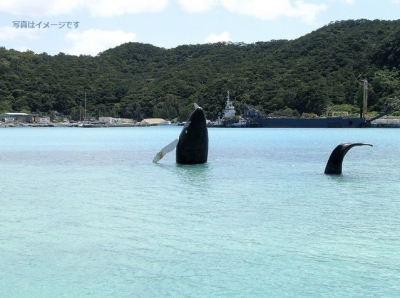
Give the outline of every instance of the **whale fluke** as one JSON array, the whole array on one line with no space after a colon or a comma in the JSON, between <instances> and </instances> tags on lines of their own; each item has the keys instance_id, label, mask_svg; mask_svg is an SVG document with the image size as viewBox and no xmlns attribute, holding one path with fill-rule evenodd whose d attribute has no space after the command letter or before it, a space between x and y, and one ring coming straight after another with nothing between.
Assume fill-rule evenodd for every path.
<instances>
[{"instance_id":1,"label":"whale fluke","mask_svg":"<svg viewBox=\"0 0 400 298\"><path fill-rule=\"evenodd\" d=\"M374 146L368 143L341 143L333 150L330 156L325 169L325 174L341 174L342 172L342 164L344 157L350 149L356 146L361 146L365 145L370 146Z\"/></svg>"}]
</instances>

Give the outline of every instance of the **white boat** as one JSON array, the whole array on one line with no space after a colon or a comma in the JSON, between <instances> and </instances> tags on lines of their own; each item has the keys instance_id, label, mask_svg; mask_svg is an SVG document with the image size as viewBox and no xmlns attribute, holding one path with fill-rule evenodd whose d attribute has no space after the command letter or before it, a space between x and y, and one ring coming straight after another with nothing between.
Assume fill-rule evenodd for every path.
<instances>
[{"instance_id":1,"label":"white boat","mask_svg":"<svg viewBox=\"0 0 400 298\"><path fill-rule=\"evenodd\" d=\"M224 111L223 119L229 118L235 116L236 112L232 102L230 101L229 90L227 93L227 98L226 105Z\"/></svg>"},{"instance_id":2,"label":"white boat","mask_svg":"<svg viewBox=\"0 0 400 298\"><path fill-rule=\"evenodd\" d=\"M235 116L236 112L235 108L230 100L230 95L228 90L227 95L227 99L226 103L225 108L222 113L222 119L221 116L220 118L221 114L220 112L219 115L218 119L217 119L210 124L211 127L224 127L225 125L225 120L226 120Z\"/></svg>"},{"instance_id":3,"label":"white boat","mask_svg":"<svg viewBox=\"0 0 400 298\"><path fill-rule=\"evenodd\" d=\"M222 119L220 118L219 118L215 120L216 121L210 122L209 126L214 127L223 127L224 125L224 123Z\"/></svg>"},{"instance_id":4,"label":"white boat","mask_svg":"<svg viewBox=\"0 0 400 298\"><path fill-rule=\"evenodd\" d=\"M172 123L172 122L168 120L165 120L159 123L157 124L159 125L171 125Z\"/></svg>"},{"instance_id":5,"label":"white boat","mask_svg":"<svg viewBox=\"0 0 400 298\"><path fill-rule=\"evenodd\" d=\"M247 125L247 121L244 119L239 119L239 121L235 123L230 124L229 128L230 127L246 127Z\"/></svg>"}]
</instances>

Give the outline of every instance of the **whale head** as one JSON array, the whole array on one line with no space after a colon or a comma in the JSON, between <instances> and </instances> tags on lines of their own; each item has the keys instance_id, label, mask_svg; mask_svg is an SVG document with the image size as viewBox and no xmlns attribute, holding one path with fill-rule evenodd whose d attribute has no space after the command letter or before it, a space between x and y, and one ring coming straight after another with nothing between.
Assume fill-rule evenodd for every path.
<instances>
[{"instance_id":1,"label":"whale head","mask_svg":"<svg viewBox=\"0 0 400 298\"><path fill-rule=\"evenodd\" d=\"M207 162L208 154L208 133L205 114L202 108L196 105L195 104L196 109L190 116L184 127L181 132L179 137L179 141L176 148L176 162L180 164L199 164Z\"/></svg>"}]
</instances>

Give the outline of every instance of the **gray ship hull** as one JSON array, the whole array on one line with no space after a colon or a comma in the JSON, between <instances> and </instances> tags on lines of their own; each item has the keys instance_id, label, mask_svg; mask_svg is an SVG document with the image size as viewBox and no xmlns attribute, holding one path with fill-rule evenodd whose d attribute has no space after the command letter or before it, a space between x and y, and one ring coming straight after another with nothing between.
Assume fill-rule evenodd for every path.
<instances>
[{"instance_id":1,"label":"gray ship hull","mask_svg":"<svg viewBox=\"0 0 400 298\"><path fill-rule=\"evenodd\" d=\"M252 127L275 128L357 128L369 126L367 122L362 118L329 117L323 118L288 118L280 117L278 118L273 117L269 118L248 118L246 127ZM237 122L237 120L230 119L223 122L225 127L234 127L232 124Z\"/></svg>"},{"instance_id":2,"label":"gray ship hull","mask_svg":"<svg viewBox=\"0 0 400 298\"><path fill-rule=\"evenodd\" d=\"M363 118L355 118L333 117L327 117L325 118L254 118L252 121L258 124L258 127L267 127L276 128L280 127L295 128L355 128L364 127L366 123Z\"/></svg>"}]
</instances>

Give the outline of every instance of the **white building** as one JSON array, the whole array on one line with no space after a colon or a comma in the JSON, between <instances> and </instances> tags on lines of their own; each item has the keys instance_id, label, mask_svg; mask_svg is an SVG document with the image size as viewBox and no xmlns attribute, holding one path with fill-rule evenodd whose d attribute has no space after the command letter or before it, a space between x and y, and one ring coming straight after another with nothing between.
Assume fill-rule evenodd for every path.
<instances>
[{"instance_id":1,"label":"white building","mask_svg":"<svg viewBox=\"0 0 400 298\"><path fill-rule=\"evenodd\" d=\"M16 121L23 122L28 122L29 120L29 114L25 113L3 113L5 114L0 114L0 121L5 122L12 122Z\"/></svg>"},{"instance_id":2,"label":"white building","mask_svg":"<svg viewBox=\"0 0 400 298\"><path fill-rule=\"evenodd\" d=\"M39 117L39 124L50 124L50 117L48 116L41 116L43 117Z\"/></svg>"},{"instance_id":3,"label":"white building","mask_svg":"<svg viewBox=\"0 0 400 298\"><path fill-rule=\"evenodd\" d=\"M111 117L99 117L99 122L102 123L111 124L120 123L120 119Z\"/></svg>"},{"instance_id":4,"label":"white building","mask_svg":"<svg viewBox=\"0 0 400 298\"><path fill-rule=\"evenodd\" d=\"M126 118L122 118L104 117L99 117L99 123L106 124L129 124L134 123L133 119Z\"/></svg>"}]
</instances>

